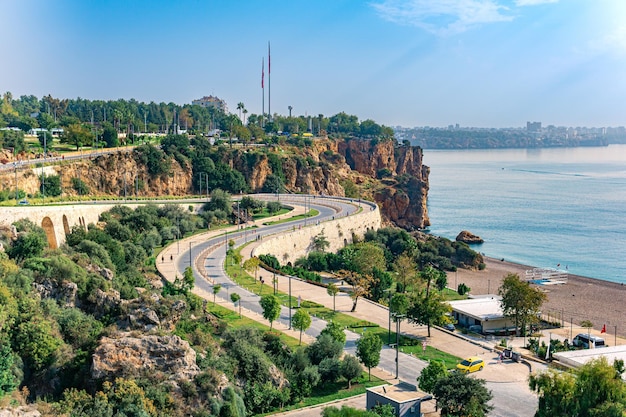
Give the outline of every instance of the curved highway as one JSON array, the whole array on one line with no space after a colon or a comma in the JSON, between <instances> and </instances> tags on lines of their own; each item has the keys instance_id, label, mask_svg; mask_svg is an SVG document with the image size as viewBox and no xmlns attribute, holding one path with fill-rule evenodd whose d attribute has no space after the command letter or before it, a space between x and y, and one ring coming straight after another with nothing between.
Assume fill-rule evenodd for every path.
<instances>
[{"instance_id":1,"label":"curved highway","mask_svg":"<svg viewBox=\"0 0 626 417\"><path fill-rule=\"evenodd\" d=\"M304 220L300 220L274 225L263 226L257 229L240 231L221 235L199 242L181 246L176 270L183 271L191 264L194 274L196 287L212 295L213 283L221 285L222 290L216 296L221 300L231 304L230 293L235 291L241 296L242 307L262 316L262 309L259 304L260 296L237 285L226 275L223 266L228 247L227 242L232 239L237 247L246 243L252 239L259 239L309 225L357 213L360 205L376 207L372 202L316 196L306 196L280 195L280 201L287 204L304 205L319 211L319 215ZM399 378L411 384L416 384L416 378L427 363L400 352L402 366L399 370ZM384 345L379 367L390 371L395 369L396 351ZM347 339L344 351L356 356L356 341L361 335L345 330ZM312 324L305 334L316 338L326 325L326 321L312 317ZM289 308L282 306L278 322L289 327ZM254 195L257 199L276 200L276 195ZM204 268L204 274L197 269ZM212 282L205 280L206 275Z\"/></svg>"},{"instance_id":2,"label":"curved highway","mask_svg":"<svg viewBox=\"0 0 626 417\"><path fill-rule=\"evenodd\" d=\"M262 310L259 303L260 296L236 285L226 274L223 267L228 246L227 242L231 239L235 241L235 248L253 239L260 239L320 221L327 221L347 215L354 215L359 209L358 205L371 206L376 207L374 203L316 196L291 196L281 195L279 201L304 206L306 201L308 206L319 211L319 215L308 219L261 227L251 230L244 230L213 237L203 241L195 241L180 246L176 268L180 275L191 263L194 274L196 286L211 295L213 284L220 284L222 289L217 295L220 300L231 304L230 293L236 291L241 297L240 301L245 309L262 316ZM494 397L491 403L495 409L488 415L498 417L532 417L536 408L536 395L520 389L517 383L509 383L487 382L487 388L493 392ZM415 385L418 376L427 363L412 356L400 353L399 363L403 364L399 369L398 374L400 380ZM378 367L392 373L396 368L396 350L384 345ZM348 354L356 355L355 343L361 335L346 330L347 341L344 349ZM326 325L325 321L312 317L312 323L306 334L315 338ZM289 326L289 309L283 306L278 321L285 326ZM255 195L255 199L276 200L276 195Z\"/></svg>"}]
</instances>

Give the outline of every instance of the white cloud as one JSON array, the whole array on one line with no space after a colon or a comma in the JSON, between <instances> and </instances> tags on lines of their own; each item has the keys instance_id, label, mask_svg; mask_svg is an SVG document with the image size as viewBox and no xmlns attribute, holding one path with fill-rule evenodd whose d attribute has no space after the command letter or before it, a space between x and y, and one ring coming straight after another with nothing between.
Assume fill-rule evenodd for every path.
<instances>
[{"instance_id":1,"label":"white cloud","mask_svg":"<svg viewBox=\"0 0 626 417\"><path fill-rule=\"evenodd\" d=\"M611 32L606 34L603 36L588 42L585 49L593 54L607 54L617 56L626 56L626 26L620 26Z\"/></svg>"},{"instance_id":2,"label":"white cloud","mask_svg":"<svg viewBox=\"0 0 626 417\"><path fill-rule=\"evenodd\" d=\"M519 7L528 6L533 6L537 5L553 3L556 3L560 0L515 0L515 5Z\"/></svg>"},{"instance_id":3,"label":"white cloud","mask_svg":"<svg viewBox=\"0 0 626 417\"><path fill-rule=\"evenodd\" d=\"M503 4L504 0L381 0L380 2L370 4L382 18L395 23L419 27L429 32L439 35L451 35L461 33L478 26L491 23L511 21L516 17L515 9L522 7L556 3L560 0L514 0L512 9Z\"/></svg>"},{"instance_id":4,"label":"white cloud","mask_svg":"<svg viewBox=\"0 0 626 417\"><path fill-rule=\"evenodd\" d=\"M509 9L502 5L498 4L496 0L384 0L379 3L373 3L372 7L385 19L399 24L415 26L439 35L448 35L460 33L477 26L489 23L511 21L514 17L506 13ZM534 1L532 0L519 0L523 1Z\"/></svg>"}]
</instances>

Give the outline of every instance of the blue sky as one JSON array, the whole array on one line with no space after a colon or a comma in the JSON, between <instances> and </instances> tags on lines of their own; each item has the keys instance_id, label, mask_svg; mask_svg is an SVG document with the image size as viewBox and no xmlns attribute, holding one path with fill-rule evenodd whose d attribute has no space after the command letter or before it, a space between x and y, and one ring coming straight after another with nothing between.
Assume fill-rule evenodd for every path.
<instances>
[{"instance_id":1,"label":"blue sky","mask_svg":"<svg viewBox=\"0 0 626 417\"><path fill-rule=\"evenodd\" d=\"M32 94L41 97L48 94L61 98L114 99L184 103L209 94L225 99L232 112L241 101L252 114L262 112L261 67L265 56L265 110L268 110L267 47L271 41L271 113L287 114L291 104L294 114L332 115L342 111L391 126L430 126L521 127L529 120L562 126L626 126L626 0L376 0L256 1L192 0L0 0L0 92L10 91L16 96Z\"/></svg>"}]
</instances>

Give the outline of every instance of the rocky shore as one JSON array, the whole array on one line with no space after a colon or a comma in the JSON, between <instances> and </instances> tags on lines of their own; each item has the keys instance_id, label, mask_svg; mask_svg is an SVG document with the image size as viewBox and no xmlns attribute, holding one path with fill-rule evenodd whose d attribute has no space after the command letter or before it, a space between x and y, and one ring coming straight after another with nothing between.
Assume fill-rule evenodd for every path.
<instances>
[{"instance_id":1,"label":"rocky shore","mask_svg":"<svg viewBox=\"0 0 626 417\"><path fill-rule=\"evenodd\" d=\"M617 325L617 336L626 336L626 285L570 274L566 284L552 285L536 285L547 294L547 301L543 304L542 312L557 320L579 324L583 320L590 320L594 325L594 329L599 330L606 324L607 332L614 333ZM456 272L448 272L448 285L455 288L459 283L464 283L471 288L470 293L475 295L484 294L497 294L503 278L510 273L518 274L521 278L525 278L525 271L534 267L492 258L485 258L486 268L481 271L473 271L460 269Z\"/></svg>"}]
</instances>

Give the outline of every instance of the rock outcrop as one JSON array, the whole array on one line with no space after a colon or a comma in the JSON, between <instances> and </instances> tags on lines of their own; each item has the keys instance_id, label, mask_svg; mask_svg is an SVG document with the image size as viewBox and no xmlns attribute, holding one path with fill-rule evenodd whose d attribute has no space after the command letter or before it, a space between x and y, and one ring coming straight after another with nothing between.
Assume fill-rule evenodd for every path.
<instances>
[{"instance_id":1,"label":"rock outcrop","mask_svg":"<svg viewBox=\"0 0 626 417\"><path fill-rule=\"evenodd\" d=\"M118 291L111 289L105 292L98 288L95 291L92 298L92 302L95 304L95 308L94 315L98 318L102 317L119 308L121 304L121 299L120 294Z\"/></svg>"},{"instance_id":2,"label":"rock outcrop","mask_svg":"<svg viewBox=\"0 0 626 417\"><path fill-rule=\"evenodd\" d=\"M91 374L93 378L98 379L104 378L108 379L120 376L136 375L141 372L147 371L152 374L159 372L169 376L173 380L190 380L201 371L196 363L196 352L190 347L189 343L176 336L164 336L150 335L132 336L132 333L121 333L113 337L103 337L93 355Z\"/></svg>"},{"instance_id":3,"label":"rock outcrop","mask_svg":"<svg viewBox=\"0 0 626 417\"><path fill-rule=\"evenodd\" d=\"M381 212L385 217L398 226L411 230L424 228L430 225L427 209L428 182L429 168L422 163L423 152L420 147L399 146L393 141L376 142L361 140L350 140L339 143L338 150L345 158L351 169L373 178L384 176L391 174L391 178L373 196L374 200L381 206Z\"/></svg>"},{"instance_id":4,"label":"rock outcrop","mask_svg":"<svg viewBox=\"0 0 626 417\"><path fill-rule=\"evenodd\" d=\"M427 211L427 200L429 168L423 165L421 147L400 146L393 140L382 141L361 139L316 139L305 146L296 148L291 145L273 145L269 148L245 148L223 149L218 154L220 162L242 173L250 189L254 192L260 192L270 176L278 176L288 192L345 196L346 192L342 184L348 180L359 187L360 197L366 199L374 199L380 204L383 216L387 221L410 230L425 228L430 224ZM71 181L76 178L84 182L90 194L124 196L151 197L165 195L186 195L192 191L192 170L189 162L170 159L171 168L167 174L151 175L137 150L103 155L48 167L61 176L63 193L67 196L78 195ZM28 193L35 194L39 187L39 178L31 168L23 167L15 173L7 171L1 175L6 187L13 190L16 179L19 187ZM109 280L114 276L110 270L97 271Z\"/></svg>"},{"instance_id":5,"label":"rock outcrop","mask_svg":"<svg viewBox=\"0 0 626 417\"><path fill-rule=\"evenodd\" d=\"M471 233L471 232L464 230L459 233L456 238L456 241L465 243L470 244L479 244L484 243L484 240L478 236Z\"/></svg>"},{"instance_id":6,"label":"rock outcrop","mask_svg":"<svg viewBox=\"0 0 626 417\"><path fill-rule=\"evenodd\" d=\"M21 406L14 408L8 408L0 409L0 417L39 417L42 415L39 411L28 406Z\"/></svg>"},{"instance_id":7,"label":"rock outcrop","mask_svg":"<svg viewBox=\"0 0 626 417\"><path fill-rule=\"evenodd\" d=\"M76 307L78 285L75 282L63 281L60 283L49 279L45 279L40 282L33 282L33 290L43 299L50 298L54 299L62 305L66 307Z\"/></svg>"}]
</instances>

